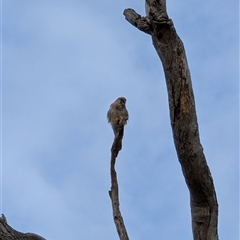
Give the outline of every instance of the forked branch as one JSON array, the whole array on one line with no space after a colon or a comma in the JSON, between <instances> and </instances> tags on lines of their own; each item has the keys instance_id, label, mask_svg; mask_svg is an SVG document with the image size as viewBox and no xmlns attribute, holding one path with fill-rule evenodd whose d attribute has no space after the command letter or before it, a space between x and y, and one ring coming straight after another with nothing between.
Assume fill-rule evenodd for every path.
<instances>
[{"instance_id":1,"label":"forked branch","mask_svg":"<svg viewBox=\"0 0 240 240\"><path fill-rule=\"evenodd\" d=\"M154 47L162 62L167 86L170 113L170 117L174 141L179 161L182 167L183 174L190 193L192 221L192 225L194 240L218 240L217 228L218 218L218 206L217 199L212 177L200 142L195 104L190 73L183 43L177 34L171 19L169 19L166 10L166 0L146 0L146 17L142 17L132 9L126 9L123 13L127 21L140 30L151 35Z\"/></svg>"}]
</instances>

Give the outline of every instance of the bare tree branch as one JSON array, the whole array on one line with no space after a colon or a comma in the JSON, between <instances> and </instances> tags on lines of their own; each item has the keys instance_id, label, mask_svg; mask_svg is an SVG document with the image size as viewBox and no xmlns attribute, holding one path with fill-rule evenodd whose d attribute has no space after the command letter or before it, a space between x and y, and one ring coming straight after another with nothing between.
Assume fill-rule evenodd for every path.
<instances>
[{"instance_id":1,"label":"bare tree branch","mask_svg":"<svg viewBox=\"0 0 240 240\"><path fill-rule=\"evenodd\" d=\"M120 210L119 206L120 206L119 200L118 183L117 178L117 174L115 170L115 165L117 156L122 147L122 140L124 133L124 126L122 125L118 127L118 131L114 139L111 150L111 165L110 169L111 179L111 190L109 191L109 195L111 199L112 203L113 214L113 218L116 226L119 237L120 240L129 240L129 239Z\"/></svg>"},{"instance_id":2,"label":"bare tree branch","mask_svg":"<svg viewBox=\"0 0 240 240\"><path fill-rule=\"evenodd\" d=\"M124 12L125 18L134 26L143 31L142 22L144 22L147 30L144 33L151 34L154 47L162 62L164 70L168 94L171 124L175 146L180 164L181 164L186 183L190 192L192 223L193 235L195 240L218 240L217 228L218 218L218 206L217 199L212 177L204 155L202 146L200 142L195 104L190 73L183 43L177 34L171 19L169 19L166 10L166 0L147 0L146 17L142 17L132 9L126 9Z\"/></svg>"},{"instance_id":3,"label":"bare tree branch","mask_svg":"<svg viewBox=\"0 0 240 240\"><path fill-rule=\"evenodd\" d=\"M124 9L124 14L127 21L140 30L146 33L151 35L153 31L152 27L149 23L149 19L148 21L147 17L143 17L137 13L132 9L126 9L125 11Z\"/></svg>"},{"instance_id":4,"label":"bare tree branch","mask_svg":"<svg viewBox=\"0 0 240 240\"><path fill-rule=\"evenodd\" d=\"M3 213L1 218L0 216L0 240L46 240L46 239L36 234L32 233L23 233L19 232L14 229L9 225L8 224L5 216Z\"/></svg>"}]
</instances>

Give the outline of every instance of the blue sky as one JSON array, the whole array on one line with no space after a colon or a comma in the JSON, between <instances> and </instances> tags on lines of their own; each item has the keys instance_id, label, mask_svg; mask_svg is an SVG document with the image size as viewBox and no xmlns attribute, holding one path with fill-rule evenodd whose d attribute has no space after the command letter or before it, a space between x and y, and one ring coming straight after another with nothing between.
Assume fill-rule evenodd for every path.
<instances>
[{"instance_id":1,"label":"blue sky","mask_svg":"<svg viewBox=\"0 0 240 240\"><path fill-rule=\"evenodd\" d=\"M108 193L110 186L109 164L113 133L106 119L106 113L111 103L119 96L126 97L130 120L125 129L123 148L118 157L116 166L119 181L121 210L130 238L139 240L150 239L192 239L189 200L189 195L174 148L170 123L166 87L161 63L152 45L150 36L138 31L125 20L122 13L125 8L132 8L144 16L144 1L131 0L127 1L99 1L85 0L53 1L7 0L2 2L2 139L1 212L5 214L10 225L19 231L36 233L49 240L84 239L90 240L103 239L118 239L112 216L111 202ZM167 0L168 13L184 43L191 73L195 97L201 141L214 181L219 204L219 239L238 239L239 227L239 134L238 129L239 103L239 36L238 1L189 1Z\"/></svg>"}]
</instances>

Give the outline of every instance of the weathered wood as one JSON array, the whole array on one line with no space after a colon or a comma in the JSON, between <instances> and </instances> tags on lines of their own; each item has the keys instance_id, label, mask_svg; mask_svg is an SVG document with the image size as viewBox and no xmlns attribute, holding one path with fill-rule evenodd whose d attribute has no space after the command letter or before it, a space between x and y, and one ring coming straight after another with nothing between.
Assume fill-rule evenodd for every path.
<instances>
[{"instance_id":1,"label":"weathered wood","mask_svg":"<svg viewBox=\"0 0 240 240\"><path fill-rule=\"evenodd\" d=\"M46 240L46 239L36 234L32 233L22 233L13 229L10 225L9 226L5 217L3 213L1 218L0 216L0 240Z\"/></svg>"},{"instance_id":2,"label":"weathered wood","mask_svg":"<svg viewBox=\"0 0 240 240\"><path fill-rule=\"evenodd\" d=\"M195 104L190 73L183 43L177 34L171 19L169 19L166 10L166 2L163 0L147 0L146 17L142 17L132 9L126 9L124 13L126 20L143 32L151 35L154 47L162 62L167 86L171 123L174 141L178 157L190 194L192 225L194 240L218 240L217 228L218 218L218 206L217 199L212 177L204 155L202 146L200 142Z\"/></svg>"},{"instance_id":3,"label":"weathered wood","mask_svg":"<svg viewBox=\"0 0 240 240\"><path fill-rule=\"evenodd\" d=\"M117 156L122 147L122 141L124 133L124 126L122 125L123 126L119 126L118 131L114 139L111 150L111 161L110 165L111 185L111 190L109 191L109 195L111 199L112 205L114 223L115 223L119 237L120 240L129 240L129 239L122 216L120 211L119 194L118 187L117 174L115 170L115 165Z\"/></svg>"}]
</instances>

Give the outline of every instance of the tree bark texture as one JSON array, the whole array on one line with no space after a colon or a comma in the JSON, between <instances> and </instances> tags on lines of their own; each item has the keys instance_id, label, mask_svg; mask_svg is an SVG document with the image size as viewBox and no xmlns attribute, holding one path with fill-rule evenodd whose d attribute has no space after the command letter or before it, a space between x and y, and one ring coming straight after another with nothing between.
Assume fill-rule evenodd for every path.
<instances>
[{"instance_id":1,"label":"tree bark texture","mask_svg":"<svg viewBox=\"0 0 240 240\"><path fill-rule=\"evenodd\" d=\"M5 216L3 213L1 218L0 216L0 240L46 240L46 239L36 234L32 233L23 233L19 232L14 229L9 225L8 224Z\"/></svg>"},{"instance_id":2,"label":"tree bark texture","mask_svg":"<svg viewBox=\"0 0 240 240\"><path fill-rule=\"evenodd\" d=\"M121 150L122 146L122 140L124 132L124 126L122 125L123 126L119 126L118 131L114 139L114 141L111 150L111 161L110 165L111 185L111 190L109 191L109 195L111 199L113 212L113 216L114 222L116 226L119 237L120 240L129 240L129 239L122 216L120 211L119 194L118 187L117 174L115 168L116 159L120 150Z\"/></svg>"},{"instance_id":3,"label":"tree bark texture","mask_svg":"<svg viewBox=\"0 0 240 240\"><path fill-rule=\"evenodd\" d=\"M190 193L190 197L192 221L192 227L194 240L218 240L217 228L218 220L218 206L217 199L212 177L204 155L202 146L200 142L195 104L194 96L192 86L190 73L183 43L177 34L171 19L169 19L166 10L166 1L158 0L146 0L146 12L147 16L143 17L137 13L132 9L126 9L124 13L126 20L143 32L151 35L154 47L162 62L167 86L171 124L175 146L180 164Z\"/></svg>"}]
</instances>

